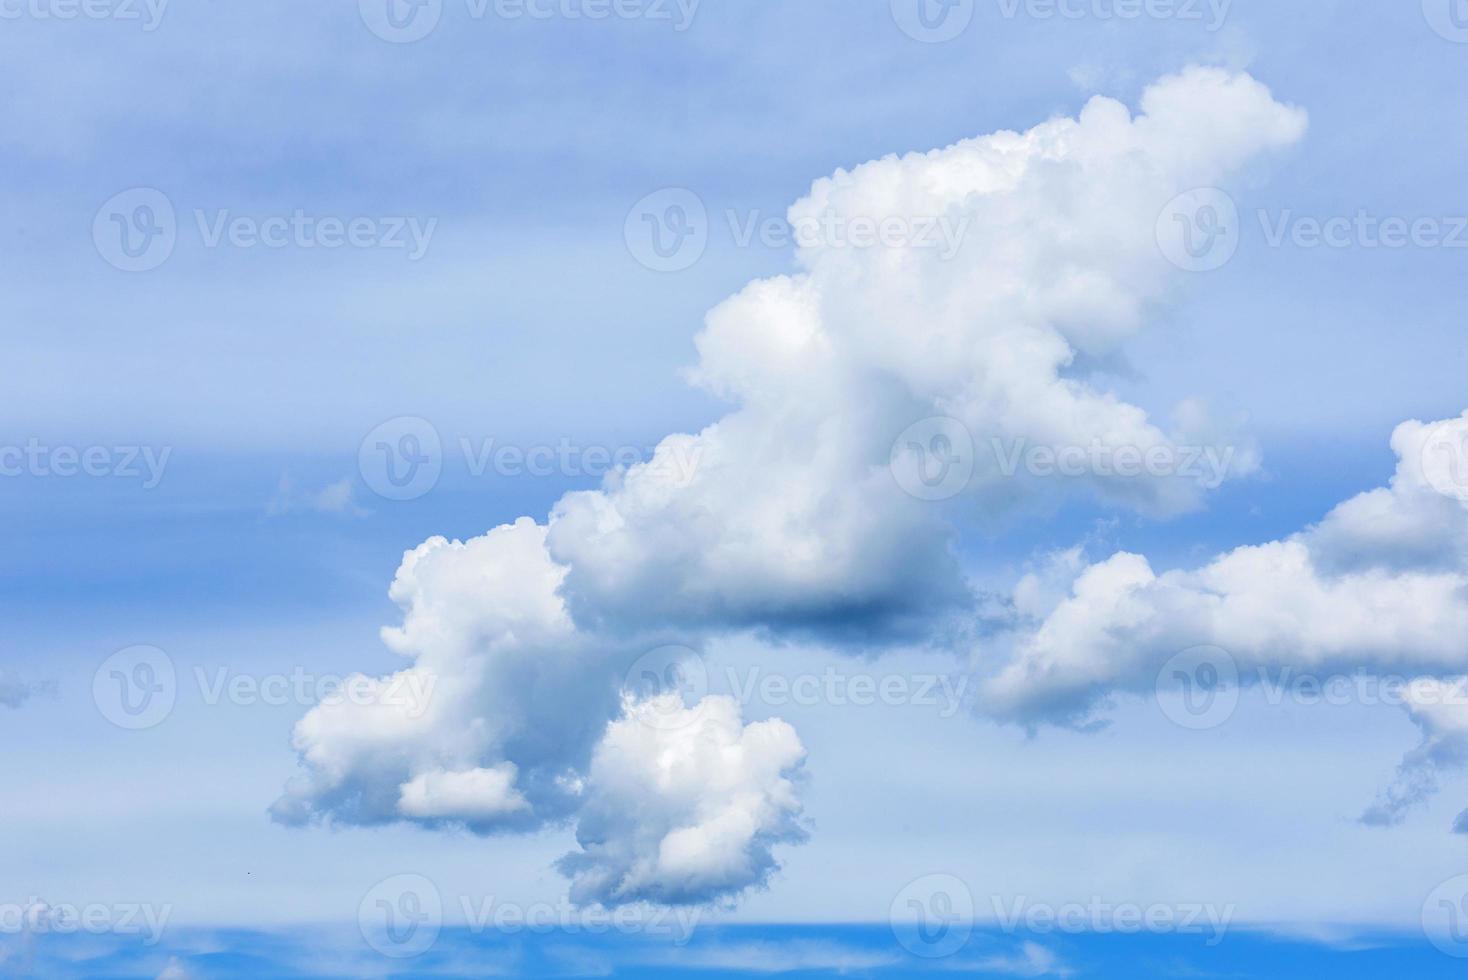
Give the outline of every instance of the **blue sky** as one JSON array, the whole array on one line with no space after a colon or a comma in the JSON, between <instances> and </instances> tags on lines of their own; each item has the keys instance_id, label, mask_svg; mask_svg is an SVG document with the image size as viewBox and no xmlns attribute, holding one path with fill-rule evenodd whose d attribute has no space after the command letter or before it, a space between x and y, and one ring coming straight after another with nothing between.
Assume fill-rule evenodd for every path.
<instances>
[{"instance_id":1,"label":"blue sky","mask_svg":"<svg viewBox=\"0 0 1468 980\"><path fill-rule=\"evenodd\" d=\"M941 44L914 40L882 0L702 1L685 25L655 16L506 18L446 0L436 29L414 44L383 41L353 3L167 3L158 19L56 18L61 0L33 0L0 30L4 166L0 353L8 367L0 445L106 449L107 477L27 470L0 478L6 546L0 553L0 677L26 692L0 719L8 752L0 804L7 839L0 909L45 904L169 910L162 938L29 936L0 922L0 975L159 977L410 975L571 975L902 975L924 969L1010 976L1447 975L1459 966L1424 937L1424 901L1468 867L1465 838L1447 831L1468 800L1468 778L1447 766L1434 777L1441 791L1391 829L1357 820L1422 736L1394 706L1280 704L1249 688L1227 726L1189 733L1121 683L1104 731L1025 726L945 705L751 702L744 719L789 721L805 750L800 834L779 840L776 872L705 910L687 948L647 935L524 939L463 927L461 899L555 904L568 893L555 861L578 844L570 820L481 837L457 825L284 826L267 812L299 765L291 731L316 698L210 697L209 684L402 669L378 631L403 619L387 592L405 552L436 535L467 540L599 484L603 466L478 473L463 444L637 452L726 416L730 400L688 383L706 313L754 280L800 269L793 246L740 243L725 214L774 219L838 168L1075 114L1097 93L1134 107L1148 84L1196 63L1247 72L1309 116L1308 134L1238 174L1239 254L1221 270L1181 277L1123 349L1078 366L1092 385L1161 419L1194 397L1242 426L1260 465L1169 518L1077 493L1007 516L960 512L952 548L969 582L1003 596L1053 552L1082 544L1090 561L1137 551L1158 570L1194 568L1233 548L1285 538L1394 475L1393 427L1463 412L1462 250L1274 245L1258 216L1468 216L1461 174L1468 46L1433 29L1436 5L1232 0L1220 26L1179 17L1118 18L1111 2L1069 4L1075 18L977 0L969 27ZM757 624L708 636L709 692L728 695L761 670L967 680L965 656L916 644L854 653L816 631L769 636ZM1018 898L1050 908L1078 902L1234 909L1217 948L1165 932L1120 937L994 927L995 905ZM359 931L360 907L377 884L401 874L424 875L445 900L444 938L410 963L377 955ZM414 249L208 246L208 228L224 216L258 221L297 212L428 234ZM954 876L972 893L977 935L952 957L914 958L888 925L902 890L930 875ZM629 208L665 188L691 189L711 215L703 258L674 273L644 268L624 235ZM92 694L103 661L137 645L163 651L178 677L173 711L145 731L118 727ZM150 271L119 270L92 232L106 201L138 187L161 191L178 216L172 254ZM428 419L443 441L443 473L429 493L387 500L359 457L370 431L400 417Z\"/></svg>"}]
</instances>

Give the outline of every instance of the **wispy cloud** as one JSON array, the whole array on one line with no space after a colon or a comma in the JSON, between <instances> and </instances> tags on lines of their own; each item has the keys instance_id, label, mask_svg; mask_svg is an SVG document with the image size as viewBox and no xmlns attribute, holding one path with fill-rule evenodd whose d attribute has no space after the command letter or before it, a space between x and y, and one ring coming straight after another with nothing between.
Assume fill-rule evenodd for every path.
<instances>
[{"instance_id":1,"label":"wispy cloud","mask_svg":"<svg viewBox=\"0 0 1468 980\"><path fill-rule=\"evenodd\" d=\"M355 485L349 476L316 490L301 489L288 474L283 474L274 495L268 503L266 509L266 517L276 517L294 514L310 513L351 518L363 518L372 512L358 503L355 498Z\"/></svg>"}]
</instances>

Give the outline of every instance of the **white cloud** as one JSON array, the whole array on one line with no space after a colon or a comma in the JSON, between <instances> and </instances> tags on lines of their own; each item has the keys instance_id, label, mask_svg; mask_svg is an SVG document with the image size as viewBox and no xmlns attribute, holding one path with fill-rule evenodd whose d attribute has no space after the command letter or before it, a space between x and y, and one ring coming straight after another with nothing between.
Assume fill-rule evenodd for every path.
<instances>
[{"instance_id":1,"label":"white cloud","mask_svg":"<svg viewBox=\"0 0 1468 980\"><path fill-rule=\"evenodd\" d=\"M404 816L417 819L461 820L467 823L487 821L527 808L527 801L513 788L518 771L513 764L505 763L493 768L450 772L440 770L422 773L402 785L398 809Z\"/></svg>"},{"instance_id":2,"label":"white cloud","mask_svg":"<svg viewBox=\"0 0 1468 980\"><path fill-rule=\"evenodd\" d=\"M177 957L171 957L163 969L158 975L156 980L190 980L194 976Z\"/></svg>"},{"instance_id":3,"label":"white cloud","mask_svg":"<svg viewBox=\"0 0 1468 980\"><path fill-rule=\"evenodd\" d=\"M1168 296L1179 273L1159 254L1154 225L1165 203L1185 189L1226 182L1241 165L1301 137L1306 119L1248 76L1194 68L1149 87L1138 116L1113 99L1093 98L1077 117L866 164L819 181L790 210L791 224L942 220L965 231L959 248L854 247L845 239L802 242L798 274L756 282L709 313L691 379L734 403L730 413L699 433L668 436L652 462L611 475L600 489L564 496L543 525L527 518L465 543L436 538L407 554L391 590L404 622L383 632L387 645L413 662L397 678L435 681L429 706L321 704L298 724L294 741L305 768L274 809L283 821L461 823L483 834L578 820L583 852L564 862L588 900L716 901L763 882L775 865L770 844L794 838L795 789L782 773L796 763L800 741L778 721L744 725L716 701L702 703L724 748L712 754L667 733L641 732L618 692L623 670L641 652L674 638L692 643L719 631L745 629L873 647L903 641L950 643L971 627L974 594L951 549L955 513L1000 520L1077 490L1148 513L1174 513L1198 502L1200 482L1188 476L1120 477L1097 470L1071 482L1003 471L1000 460L977 454L972 477L946 505L905 493L890 468L894 440L917 421L940 415L959 420L977 440L1168 450L1214 425L1188 405L1171 433L1084 376L1079 361L1111 355ZM607 801L627 802L631 784L645 792L634 820L618 819ZM709 769L694 778L666 761L687 751ZM1233 465L1235 476L1254 465L1247 451ZM697 459L692 473L659 461Z\"/></svg>"},{"instance_id":4,"label":"white cloud","mask_svg":"<svg viewBox=\"0 0 1468 980\"><path fill-rule=\"evenodd\" d=\"M562 860L562 869L572 877L572 900L611 906L643 901L661 904L698 904L715 894L733 894L764 883L777 866L770 846L801 839L797 777L806 752L792 727L779 719L743 725L737 701L713 696L687 708L677 694L666 694L640 702L628 702L625 717L612 724L598 746L590 770L577 834L583 850Z\"/></svg>"},{"instance_id":5,"label":"white cloud","mask_svg":"<svg viewBox=\"0 0 1468 980\"><path fill-rule=\"evenodd\" d=\"M288 474L282 474L275 494L266 506L266 516L275 517L300 513L310 513L357 518L365 517L371 512L356 501L354 482L348 477L314 491L301 489Z\"/></svg>"},{"instance_id":6,"label":"white cloud","mask_svg":"<svg viewBox=\"0 0 1468 980\"><path fill-rule=\"evenodd\" d=\"M984 685L985 710L998 717L1031 725L1048 722L1081 726L1096 722L1111 693L1154 691L1160 668L1179 651L1205 644L1220 647L1234 660L1245 683L1284 668L1323 677L1360 674L1417 681L1402 685L1407 709L1424 733L1423 745L1405 758L1394 782L1362 818L1370 824L1391 824L1436 791L1438 770L1468 764L1468 694L1458 676L1468 670L1468 488L1468 475L1450 469L1458 461L1436 451L1446 444L1455 454L1468 432L1467 416L1439 423L1405 422L1391 436L1398 463L1390 485L1361 494L1335 507L1321 522L1283 540L1234 549L1198 569L1156 572L1143 556L1120 553L1093 565L1055 564L1071 570L1071 588L1058 598L1044 576L1029 576L1016 591L1016 607L1038 621L1019 636L1011 657Z\"/></svg>"},{"instance_id":7,"label":"white cloud","mask_svg":"<svg viewBox=\"0 0 1468 980\"><path fill-rule=\"evenodd\" d=\"M1444 771L1460 771L1468 766L1468 677L1444 680L1420 678L1404 688L1406 710L1422 732L1422 743L1404 757L1392 782L1362 817L1363 822L1377 826L1392 826L1400 823L1412 809L1436 794L1439 788L1438 773ZM1458 816L1454 831L1468 834L1468 809Z\"/></svg>"},{"instance_id":8,"label":"white cloud","mask_svg":"<svg viewBox=\"0 0 1468 980\"><path fill-rule=\"evenodd\" d=\"M1122 553L1078 570L1069 590L1018 643L1012 660L985 685L991 712L1017 720L1062 720L1084 723L1107 691L1151 691L1159 668L1178 651L1204 643L1224 648L1245 668L1291 665L1301 669L1335 672L1453 673L1468 668L1468 506L1438 490L1423 469L1424 450L1435 427L1412 421L1398 427L1391 441L1399 462L1390 486L1364 493L1335 507L1319 524L1283 540L1236 549L1197 569L1156 573L1144 556ZM1019 595L1033 595L1036 586L1026 581Z\"/></svg>"},{"instance_id":9,"label":"white cloud","mask_svg":"<svg viewBox=\"0 0 1468 980\"><path fill-rule=\"evenodd\" d=\"M1024 977L1038 977L1053 976L1065 978L1074 975L1075 971L1066 966L1052 951L1036 943L1027 941L1022 944L1017 952L1011 955L1000 955L987 958L976 964L975 968L981 971Z\"/></svg>"},{"instance_id":10,"label":"white cloud","mask_svg":"<svg viewBox=\"0 0 1468 980\"><path fill-rule=\"evenodd\" d=\"M56 695L56 682L31 682L25 681L8 672L0 670L0 707L18 709L37 695Z\"/></svg>"}]
</instances>

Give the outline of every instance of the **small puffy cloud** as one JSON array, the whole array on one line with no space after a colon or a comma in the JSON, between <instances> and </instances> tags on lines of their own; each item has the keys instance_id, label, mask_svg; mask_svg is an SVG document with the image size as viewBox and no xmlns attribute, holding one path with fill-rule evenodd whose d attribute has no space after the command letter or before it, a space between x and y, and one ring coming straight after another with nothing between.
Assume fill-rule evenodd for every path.
<instances>
[{"instance_id":1,"label":"small puffy cloud","mask_svg":"<svg viewBox=\"0 0 1468 980\"><path fill-rule=\"evenodd\" d=\"M562 859L560 868L572 878L572 900L613 906L637 902L678 905L701 904L765 884L777 866L770 848L775 844L802 840L797 779L806 753L792 726L778 719L744 725L736 700L712 696L686 707L677 694L666 694L640 702L628 701L625 716L609 728L592 761L577 833L582 850Z\"/></svg>"}]
</instances>

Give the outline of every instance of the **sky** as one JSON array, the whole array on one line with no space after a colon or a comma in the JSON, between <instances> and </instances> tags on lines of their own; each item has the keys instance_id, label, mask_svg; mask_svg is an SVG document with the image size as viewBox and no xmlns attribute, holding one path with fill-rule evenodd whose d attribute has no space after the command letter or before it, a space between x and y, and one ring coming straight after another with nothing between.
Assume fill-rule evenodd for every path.
<instances>
[{"instance_id":1,"label":"sky","mask_svg":"<svg viewBox=\"0 0 1468 980\"><path fill-rule=\"evenodd\" d=\"M0 976L908 975L923 971L997 976L1450 975L1468 953L1467 485L1461 477L1464 344L1454 332L1468 231L1461 178L1468 12L1444 0L1384 4L1085 0L683 0L212 2L18 0L0 6L3 328L0 734L15 750L1 764ZM1163 471L1118 475L1123 452L1151 450ZM1094 449L1068 476L1043 451ZM859 220L886 220L893 239L863 246Z\"/></svg>"}]
</instances>

